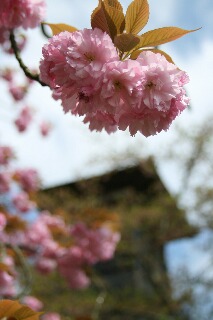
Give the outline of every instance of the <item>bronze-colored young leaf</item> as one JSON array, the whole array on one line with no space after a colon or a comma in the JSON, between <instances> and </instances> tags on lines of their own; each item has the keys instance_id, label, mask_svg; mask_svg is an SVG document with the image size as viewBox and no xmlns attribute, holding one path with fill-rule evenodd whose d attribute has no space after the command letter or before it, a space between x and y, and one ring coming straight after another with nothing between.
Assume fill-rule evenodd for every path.
<instances>
[{"instance_id":1,"label":"bronze-colored young leaf","mask_svg":"<svg viewBox=\"0 0 213 320\"><path fill-rule=\"evenodd\" d=\"M73 32L78 30L78 29L72 26L65 24L61 23L57 24L45 23L44 24L49 26L51 29L53 35L55 35L59 34L59 33L64 31Z\"/></svg>"},{"instance_id":2,"label":"bronze-colored young leaf","mask_svg":"<svg viewBox=\"0 0 213 320\"><path fill-rule=\"evenodd\" d=\"M119 1L117 0L104 0L104 4L112 7L123 12L123 8Z\"/></svg>"},{"instance_id":3,"label":"bronze-colored young leaf","mask_svg":"<svg viewBox=\"0 0 213 320\"><path fill-rule=\"evenodd\" d=\"M116 27L106 10L102 1L99 4L92 13L91 18L91 25L93 29L96 28L98 28L105 32L109 34L113 41L114 36L116 33Z\"/></svg>"},{"instance_id":4,"label":"bronze-colored young leaf","mask_svg":"<svg viewBox=\"0 0 213 320\"><path fill-rule=\"evenodd\" d=\"M105 4L104 5L105 9L107 13L110 18L111 22L113 23L113 27L110 31L113 38L116 37L114 36L123 32L125 27L125 19L124 15L122 11L109 5Z\"/></svg>"},{"instance_id":5,"label":"bronze-colored young leaf","mask_svg":"<svg viewBox=\"0 0 213 320\"><path fill-rule=\"evenodd\" d=\"M151 51L155 53L159 53L164 56L167 60L169 62L175 64L172 59L168 54L163 51L159 49L140 49L142 50L137 50L133 51L130 57L133 60L137 59L137 58L141 52L147 51Z\"/></svg>"},{"instance_id":6,"label":"bronze-colored young leaf","mask_svg":"<svg viewBox=\"0 0 213 320\"><path fill-rule=\"evenodd\" d=\"M115 37L114 43L117 48L122 52L126 52L130 51L136 47L140 40L139 36L131 34L124 33Z\"/></svg>"},{"instance_id":7,"label":"bronze-colored young leaf","mask_svg":"<svg viewBox=\"0 0 213 320\"><path fill-rule=\"evenodd\" d=\"M10 271L10 267L6 264L5 264L2 262L0 262L0 271L7 272L9 273Z\"/></svg>"},{"instance_id":8,"label":"bronze-colored young leaf","mask_svg":"<svg viewBox=\"0 0 213 320\"><path fill-rule=\"evenodd\" d=\"M199 29L191 30L186 30L176 27L165 27L161 28L149 31L140 36L141 39L139 44L137 48L147 47L156 46L175 40L187 34L198 30Z\"/></svg>"},{"instance_id":9,"label":"bronze-colored young leaf","mask_svg":"<svg viewBox=\"0 0 213 320\"><path fill-rule=\"evenodd\" d=\"M105 32L107 32L110 36L113 42L114 40L115 35L116 35L124 30L125 24L125 20L121 5L117 2L114 0L106 0L104 1L100 1L98 6L93 12L91 16L91 25L93 29L98 28ZM109 5L110 2L113 6Z\"/></svg>"},{"instance_id":10,"label":"bronze-colored young leaf","mask_svg":"<svg viewBox=\"0 0 213 320\"><path fill-rule=\"evenodd\" d=\"M18 320L38 320L40 315L43 313L41 312L36 312L34 311L30 308L26 306L22 305L17 301L7 300L1 300L0 303L0 319L5 318L14 318Z\"/></svg>"},{"instance_id":11,"label":"bronze-colored young leaf","mask_svg":"<svg viewBox=\"0 0 213 320\"><path fill-rule=\"evenodd\" d=\"M147 1L148 0L133 0L133 1L129 6L127 10L125 20L126 24L125 28L127 33L129 33L138 34L144 27L147 23L149 18L149 5Z\"/></svg>"}]
</instances>

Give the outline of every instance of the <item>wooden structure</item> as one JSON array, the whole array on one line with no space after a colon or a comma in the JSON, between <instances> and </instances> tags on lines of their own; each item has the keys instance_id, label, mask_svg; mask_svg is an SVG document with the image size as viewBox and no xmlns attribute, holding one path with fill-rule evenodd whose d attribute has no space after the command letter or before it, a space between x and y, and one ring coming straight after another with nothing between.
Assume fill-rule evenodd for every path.
<instances>
[{"instance_id":1,"label":"wooden structure","mask_svg":"<svg viewBox=\"0 0 213 320\"><path fill-rule=\"evenodd\" d=\"M40 191L38 198L38 202L41 209L47 209L51 212L59 214L63 211L73 222L83 217L92 223L106 219L109 212L109 221L118 224L122 235L122 239L119 245L114 259L108 262L97 265L96 270L99 275L107 293L106 299L100 311L100 320L133 320L188 319L181 314L180 303L172 298L172 292L165 262L164 251L165 244L172 240L193 236L197 231L186 222L184 212L178 209L174 200L168 193L158 176L150 159L137 165L108 173L100 176ZM98 290L93 288L95 291L90 291L93 299ZM83 313L87 312L91 306L87 299L87 310L83 310ZM70 312L76 312L73 308Z\"/></svg>"}]
</instances>

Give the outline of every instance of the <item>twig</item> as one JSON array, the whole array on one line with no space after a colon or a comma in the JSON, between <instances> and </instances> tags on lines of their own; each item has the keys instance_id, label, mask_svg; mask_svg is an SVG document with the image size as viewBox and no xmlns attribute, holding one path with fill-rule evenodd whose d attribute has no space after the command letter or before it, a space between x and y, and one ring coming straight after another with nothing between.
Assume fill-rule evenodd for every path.
<instances>
[{"instance_id":1,"label":"twig","mask_svg":"<svg viewBox=\"0 0 213 320\"><path fill-rule=\"evenodd\" d=\"M22 297L26 295L30 292L32 285L32 278L30 270L28 265L26 261L20 248L17 246L7 243L3 245L5 245L8 249L9 248L14 251L19 261L22 271L24 278L24 286L21 291L17 294L16 299L20 299Z\"/></svg>"},{"instance_id":2,"label":"twig","mask_svg":"<svg viewBox=\"0 0 213 320\"><path fill-rule=\"evenodd\" d=\"M52 36L48 34L45 28L45 24L43 23L41 23L41 29L42 33L45 37L49 39L49 38L53 37Z\"/></svg>"},{"instance_id":3,"label":"twig","mask_svg":"<svg viewBox=\"0 0 213 320\"><path fill-rule=\"evenodd\" d=\"M36 81L42 85L42 86L46 86L48 85L41 81L38 74L32 74L26 65L25 65L20 56L20 51L17 44L13 31L11 31L10 34L10 38L11 46L14 52L16 59L18 62L20 67L23 71L26 76L32 80Z\"/></svg>"}]
</instances>

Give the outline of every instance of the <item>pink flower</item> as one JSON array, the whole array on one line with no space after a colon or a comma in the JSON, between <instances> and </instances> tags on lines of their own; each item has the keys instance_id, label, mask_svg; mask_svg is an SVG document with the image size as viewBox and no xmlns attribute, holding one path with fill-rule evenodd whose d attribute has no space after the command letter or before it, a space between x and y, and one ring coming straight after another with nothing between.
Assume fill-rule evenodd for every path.
<instances>
[{"instance_id":1,"label":"pink flower","mask_svg":"<svg viewBox=\"0 0 213 320\"><path fill-rule=\"evenodd\" d=\"M28 212L28 211L33 209L35 206L34 202L30 201L29 198L28 194L24 192L21 192L13 197L12 202L16 209L17 210L22 213L24 213Z\"/></svg>"},{"instance_id":2,"label":"pink flower","mask_svg":"<svg viewBox=\"0 0 213 320\"><path fill-rule=\"evenodd\" d=\"M7 172L3 171L5 172L0 172L0 194L3 193L5 193L9 191L10 190L11 176L9 172Z\"/></svg>"},{"instance_id":3,"label":"pink flower","mask_svg":"<svg viewBox=\"0 0 213 320\"><path fill-rule=\"evenodd\" d=\"M2 71L1 76L4 80L5 80L10 83L12 83L13 79L14 70L13 72L13 70L9 68L6 68Z\"/></svg>"},{"instance_id":4,"label":"pink flower","mask_svg":"<svg viewBox=\"0 0 213 320\"><path fill-rule=\"evenodd\" d=\"M120 110L124 104L131 105L138 105L143 91L144 74L143 73L140 65L137 61L133 60L128 60L124 61L118 61L105 64L104 76L101 91L101 96L103 100L106 100L109 105Z\"/></svg>"},{"instance_id":5,"label":"pink flower","mask_svg":"<svg viewBox=\"0 0 213 320\"><path fill-rule=\"evenodd\" d=\"M44 224L42 220L38 217L35 222L32 223L28 228L26 232L26 245L30 245L32 247L37 247L43 245L43 244L46 240L51 238L51 234L46 224Z\"/></svg>"},{"instance_id":6,"label":"pink flower","mask_svg":"<svg viewBox=\"0 0 213 320\"><path fill-rule=\"evenodd\" d=\"M10 298L16 295L16 289L15 284L14 277L8 273L0 270L0 295L1 297Z\"/></svg>"},{"instance_id":7,"label":"pink flower","mask_svg":"<svg viewBox=\"0 0 213 320\"><path fill-rule=\"evenodd\" d=\"M94 113L87 113L85 117L83 122L85 123L89 123L89 128L92 132L94 130L98 131L102 131L104 128L108 134L116 131L117 129L117 123L115 120L113 115L102 111L98 111Z\"/></svg>"},{"instance_id":8,"label":"pink flower","mask_svg":"<svg viewBox=\"0 0 213 320\"><path fill-rule=\"evenodd\" d=\"M43 59L40 64L41 80L48 84L53 90L53 97L56 99L61 99L65 113L71 111L72 113L81 115L87 112L96 112L100 105L100 89L101 83L104 73L104 65L109 62L119 60L117 52L112 42L110 37L99 29L95 28L95 30L85 29L71 33L67 32L63 32L50 39L48 44L43 47Z\"/></svg>"},{"instance_id":9,"label":"pink flower","mask_svg":"<svg viewBox=\"0 0 213 320\"><path fill-rule=\"evenodd\" d=\"M14 172L15 176L16 179L24 190L28 192L34 191L38 190L38 189L40 185L40 179L38 173L35 169L19 169Z\"/></svg>"},{"instance_id":10,"label":"pink flower","mask_svg":"<svg viewBox=\"0 0 213 320\"><path fill-rule=\"evenodd\" d=\"M84 253L81 248L77 246L73 246L65 251L62 255L58 257L58 268L60 273L66 280L71 288L75 289L79 289L87 287L90 283L90 280L83 269L86 263L84 255Z\"/></svg>"},{"instance_id":11,"label":"pink flower","mask_svg":"<svg viewBox=\"0 0 213 320\"><path fill-rule=\"evenodd\" d=\"M59 314L54 312L47 312L49 313L44 313L46 314L42 315L41 319L44 320L61 320L61 318Z\"/></svg>"},{"instance_id":12,"label":"pink flower","mask_svg":"<svg viewBox=\"0 0 213 320\"><path fill-rule=\"evenodd\" d=\"M23 100L27 92L27 87L25 86L16 86L13 84L11 84L9 88L9 91L15 101L18 101L16 102Z\"/></svg>"},{"instance_id":13,"label":"pink flower","mask_svg":"<svg viewBox=\"0 0 213 320\"><path fill-rule=\"evenodd\" d=\"M45 0L0 0L0 27L4 27L10 29L21 27L26 28L24 29L30 28L34 28L39 25L44 18L45 12Z\"/></svg>"},{"instance_id":14,"label":"pink flower","mask_svg":"<svg viewBox=\"0 0 213 320\"><path fill-rule=\"evenodd\" d=\"M18 117L14 122L19 132L24 132L28 127L32 120L32 110L28 107L24 107L21 111Z\"/></svg>"},{"instance_id":15,"label":"pink flower","mask_svg":"<svg viewBox=\"0 0 213 320\"><path fill-rule=\"evenodd\" d=\"M42 122L40 125L40 132L43 137L49 136L48 135L52 127L51 123L47 122Z\"/></svg>"},{"instance_id":16,"label":"pink flower","mask_svg":"<svg viewBox=\"0 0 213 320\"><path fill-rule=\"evenodd\" d=\"M3 256L3 259L2 257L1 262L7 266L9 272L4 271L0 270L0 296L4 298L10 298L14 297L17 293L16 284L16 277L17 275L14 268L14 263L13 259L9 256Z\"/></svg>"},{"instance_id":17,"label":"pink flower","mask_svg":"<svg viewBox=\"0 0 213 320\"><path fill-rule=\"evenodd\" d=\"M4 214L0 212L0 231L1 233L4 229L7 223L7 222L6 218Z\"/></svg>"},{"instance_id":18,"label":"pink flower","mask_svg":"<svg viewBox=\"0 0 213 320\"><path fill-rule=\"evenodd\" d=\"M3 44L9 40L9 33L8 29L3 26L0 26L0 44Z\"/></svg>"},{"instance_id":19,"label":"pink flower","mask_svg":"<svg viewBox=\"0 0 213 320\"><path fill-rule=\"evenodd\" d=\"M69 271L69 273L65 276L66 280L67 281L69 286L73 289L82 289L88 287L90 283L91 282L89 278L83 270L79 269L74 269L70 268Z\"/></svg>"},{"instance_id":20,"label":"pink flower","mask_svg":"<svg viewBox=\"0 0 213 320\"><path fill-rule=\"evenodd\" d=\"M41 311L41 310L43 307L43 303L35 297L31 296L26 296L22 299L22 303L26 305L35 311Z\"/></svg>"},{"instance_id":21,"label":"pink flower","mask_svg":"<svg viewBox=\"0 0 213 320\"><path fill-rule=\"evenodd\" d=\"M163 130L167 130L174 119L186 108L189 103L189 100L185 94L183 87L188 81L188 77L185 72L181 71L173 64L168 62L164 56L147 51L140 54L137 60L140 64L145 77L143 95L140 104L133 106L125 105L124 108L117 113L116 118L120 130L125 130L128 126L131 135L135 135L137 131L139 131L146 136L153 135Z\"/></svg>"},{"instance_id":22,"label":"pink flower","mask_svg":"<svg viewBox=\"0 0 213 320\"><path fill-rule=\"evenodd\" d=\"M14 158L14 154L11 148L7 146L0 146L0 165L8 165L9 161Z\"/></svg>"},{"instance_id":23,"label":"pink flower","mask_svg":"<svg viewBox=\"0 0 213 320\"><path fill-rule=\"evenodd\" d=\"M120 235L111 231L111 230L105 227L94 229L88 229L84 223L78 223L71 229L71 234L74 238L76 242L76 245L80 247L82 251L84 256L85 262L92 264L99 262L97 261L107 260L112 258L114 254L116 246L120 239Z\"/></svg>"},{"instance_id":24,"label":"pink flower","mask_svg":"<svg viewBox=\"0 0 213 320\"><path fill-rule=\"evenodd\" d=\"M52 259L44 258L46 257L41 257L41 258L37 260L35 264L35 268L42 274L44 275L48 274L54 270L56 269L57 265L57 264L56 260Z\"/></svg>"}]
</instances>

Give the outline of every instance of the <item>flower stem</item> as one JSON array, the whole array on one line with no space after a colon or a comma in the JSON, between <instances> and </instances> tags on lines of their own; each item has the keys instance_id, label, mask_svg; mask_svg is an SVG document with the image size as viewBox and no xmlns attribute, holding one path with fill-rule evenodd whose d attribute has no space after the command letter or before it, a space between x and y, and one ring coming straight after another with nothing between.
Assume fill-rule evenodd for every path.
<instances>
[{"instance_id":1,"label":"flower stem","mask_svg":"<svg viewBox=\"0 0 213 320\"><path fill-rule=\"evenodd\" d=\"M20 56L20 51L17 44L13 31L11 31L10 34L10 38L11 46L14 52L16 59L18 62L20 67L23 71L26 76L27 77L32 80L36 81L37 82L41 85L43 86L47 86L48 85L41 81L38 74L35 74L31 73L27 66L25 65Z\"/></svg>"}]
</instances>

